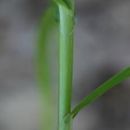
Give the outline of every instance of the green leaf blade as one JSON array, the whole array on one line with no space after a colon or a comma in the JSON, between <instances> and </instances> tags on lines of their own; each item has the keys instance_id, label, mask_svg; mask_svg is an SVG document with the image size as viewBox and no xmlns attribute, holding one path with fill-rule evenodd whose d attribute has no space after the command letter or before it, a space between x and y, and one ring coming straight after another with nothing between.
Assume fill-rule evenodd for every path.
<instances>
[{"instance_id":1,"label":"green leaf blade","mask_svg":"<svg viewBox=\"0 0 130 130\"><path fill-rule=\"evenodd\" d=\"M83 108L87 106L91 103L95 101L96 99L100 97L109 90L113 87L119 84L123 81L127 79L129 76L130 78L130 67L129 67L125 69L124 69L118 73L110 79L106 81L106 82L101 85L86 97L72 110L71 115L73 119Z\"/></svg>"},{"instance_id":2,"label":"green leaf blade","mask_svg":"<svg viewBox=\"0 0 130 130\"><path fill-rule=\"evenodd\" d=\"M49 34L51 33L53 29L56 25L56 18L58 18L57 7L55 5L51 5L44 13L40 21L38 31L38 37L36 55L36 73L38 85L39 89L38 87L39 94L40 106L39 120L40 121L39 125L40 125L39 129L43 130L44 129L50 130L53 129L54 123L54 116L55 118L54 109L55 105L51 102L53 102L53 98L51 86L50 80L51 82L51 75L49 69L50 71L49 64L48 46L48 44ZM47 122L48 123L42 123L45 122L45 117ZM57 14L55 14L56 12ZM58 19L57 20L58 22Z\"/></svg>"},{"instance_id":3,"label":"green leaf blade","mask_svg":"<svg viewBox=\"0 0 130 130\"><path fill-rule=\"evenodd\" d=\"M48 60L48 52L47 54L48 49L47 48L48 44L47 42L49 33L50 33L55 25L55 21L54 16L55 8L56 7L52 6L46 10L40 22L39 26L38 35L37 49L36 56L37 54L36 58L37 62L36 63L36 67L38 83L42 92L44 91L45 93L49 93L50 91L50 80Z\"/></svg>"}]
</instances>

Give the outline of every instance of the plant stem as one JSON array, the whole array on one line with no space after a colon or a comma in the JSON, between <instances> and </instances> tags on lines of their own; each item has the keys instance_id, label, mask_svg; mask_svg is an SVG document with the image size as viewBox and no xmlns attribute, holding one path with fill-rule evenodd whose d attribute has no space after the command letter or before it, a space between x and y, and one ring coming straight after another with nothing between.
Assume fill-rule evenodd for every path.
<instances>
[{"instance_id":1,"label":"plant stem","mask_svg":"<svg viewBox=\"0 0 130 130\"><path fill-rule=\"evenodd\" d=\"M73 28L74 24L73 13L68 12L71 11L65 6L61 4L59 4L59 8L60 20L60 43L59 47L60 51L59 64L59 130L71 130L71 119L69 118L68 117L66 122L64 117L70 113L71 113L71 103L72 87L73 63Z\"/></svg>"}]
</instances>

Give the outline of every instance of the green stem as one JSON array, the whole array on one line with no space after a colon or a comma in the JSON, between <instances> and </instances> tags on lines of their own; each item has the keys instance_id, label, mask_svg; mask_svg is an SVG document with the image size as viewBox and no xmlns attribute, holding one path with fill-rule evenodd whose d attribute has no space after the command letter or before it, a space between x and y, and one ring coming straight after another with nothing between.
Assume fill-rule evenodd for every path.
<instances>
[{"instance_id":1,"label":"green stem","mask_svg":"<svg viewBox=\"0 0 130 130\"><path fill-rule=\"evenodd\" d=\"M65 116L71 112L71 103L72 87L72 83L73 65L73 29L74 23L73 14L68 7L63 4L59 4L58 7L59 7L60 21L60 43L59 47L60 51L59 64L59 100L59 130L71 130L71 120L72 119L68 118L66 123L65 119Z\"/></svg>"}]
</instances>

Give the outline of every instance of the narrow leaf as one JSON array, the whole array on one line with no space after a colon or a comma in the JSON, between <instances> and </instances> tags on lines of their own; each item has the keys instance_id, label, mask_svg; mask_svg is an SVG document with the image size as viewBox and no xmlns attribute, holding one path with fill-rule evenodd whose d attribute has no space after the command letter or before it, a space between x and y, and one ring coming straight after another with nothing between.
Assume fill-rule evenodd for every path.
<instances>
[{"instance_id":1,"label":"narrow leaf","mask_svg":"<svg viewBox=\"0 0 130 130\"><path fill-rule=\"evenodd\" d=\"M56 18L58 22L58 17L56 13L57 13L56 7L53 5L47 9L44 13L41 20L40 20L38 32L37 53L36 51L36 70L39 89L39 98L41 103L40 104L40 108L41 110L39 114L40 127L38 127L42 130L43 129L51 130L53 128L54 124L54 104L52 103L53 99L52 98L52 94L50 82L50 77L49 66L48 59L49 61L48 50L48 41L49 35L52 31L56 24L55 20ZM47 122L48 123L42 123L45 122L45 118Z\"/></svg>"},{"instance_id":2,"label":"narrow leaf","mask_svg":"<svg viewBox=\"0 0 130 130\"><path fill-rule=\"evenodd\" d=\"M47 9L42 18L39 25L38 35L37 52L37 64L36 66L38 82L40 87L43 93L44 91L46 95L47 94L50 93L50 78L49 73L50 75L49 68L48 59L48 55L47 51L48 52L47 48L48 44L47 41L49 33L53 30L52 29L55 25L55 15L54 13L56 12L56 8L53 6L51 6L51 7Z\"/></svg>"},{"instance_id":3,"label":"narrow leaf","mask_svg":"<svg viewBox=\"0 0 130 130\"><path fill-rule=\"evenodd\" d=\"M110 79L104 83L96 89L86 97L72 110L71 115L73 119L83 108L87 106L91 103L95 101L96 99L100 97L109 90L113 87L114 87L119 84L123 81L127 79L129 76L130 78L130 67L127 68L121 71L114 76Z\"/></svg>"}]
</instances>

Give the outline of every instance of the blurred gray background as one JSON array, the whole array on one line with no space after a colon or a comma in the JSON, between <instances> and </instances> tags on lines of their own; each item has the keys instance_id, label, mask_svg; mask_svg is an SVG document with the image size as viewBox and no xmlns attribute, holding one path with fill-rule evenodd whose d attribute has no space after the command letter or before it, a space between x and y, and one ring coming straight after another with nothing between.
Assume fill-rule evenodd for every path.
<instances>
[{"instance_id":1,"label":"blurred gray background","mask_svg":"<svg viewBox=\"0 0 130 130\"><path fill-rule=\"evenodd\" d=\"M38 130L38 110L39 112L38 93L35 72L35 53L37 41L37 32L40 18L43 14L44 10L47 5L46 0L0 0L0 130ZM74 64L74 82L73 105L77 104L80 100L92 90L123 68L130 65L130 14L129 16L130 8L130 0L76 0L76 18ZM118 87L111 90L101 98L98 101L82 111L75 120L74 126L74 130L130 130L130 101L129 103L130 95L130 81L126 81ZM50 54L49 58L53 60L54 66L52 69L53 73L53 86L57 87L56 72L57 46L57 42L50 44L53 55ZM55 37L54 33L51 34Z\"/></svg>"}]
</instances>

